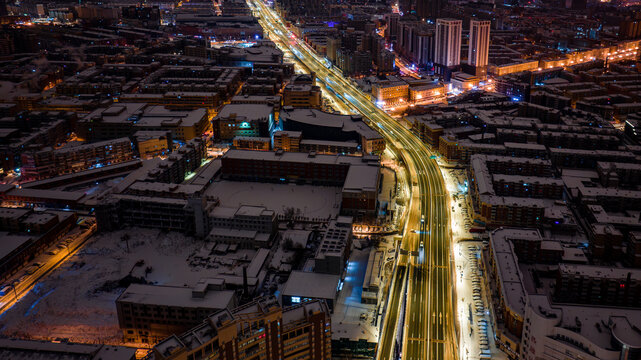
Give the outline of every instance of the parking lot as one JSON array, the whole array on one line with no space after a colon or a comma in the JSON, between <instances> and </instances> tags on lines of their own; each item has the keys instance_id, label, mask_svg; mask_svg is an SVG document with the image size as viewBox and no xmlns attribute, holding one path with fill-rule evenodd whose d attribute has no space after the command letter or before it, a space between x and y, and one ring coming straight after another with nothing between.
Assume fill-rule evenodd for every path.
<instances>
[{"instance_id":1,"label":"parking lot","mask_svg":"<svg viewBox=\"0 0 641 360\"><path fill-rule=\"evenodd\" d=\"M457 267L457 286L459 314L459 320L461 327L461 346L462 350L461 357L465 359L505 359L506 355L495 347L492 325L489 300L484 286L482 268L480 267L482 242L476 241L463 241L456 244L455 251Z\"/></svg>"}]
</instances>

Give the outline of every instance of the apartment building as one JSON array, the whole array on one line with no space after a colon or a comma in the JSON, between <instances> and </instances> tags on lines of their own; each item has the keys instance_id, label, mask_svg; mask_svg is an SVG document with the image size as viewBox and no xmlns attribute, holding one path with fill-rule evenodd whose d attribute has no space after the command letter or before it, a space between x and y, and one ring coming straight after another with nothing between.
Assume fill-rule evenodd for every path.
<instances>
[{"instance_id":1,"label":"apartment building","mask_svg":"<svg viewBox=\"0 0 641 360\"><path fill-rule=\"evenodd\" d=\"M319 86L304 84L288 84L283 90L283 106L290 106L296 108L314 108L319 109L322 104L321 90Z\"/></svg>"},{"instance_id":2,"label":"apartment building","mask_svg":"<svg viewBox=\"0 0 641 360\"><path fill-rule=\"evenodd\" d=\"M214 92L194 91L169 91L163 94L145 93L121 94L117 100L121 103L146 103L150 105L161 105L173 110L194 110L200 108L206 108L209 116L213 115L216 109L221 103L218 93Z\"/></svg>"},{"instance_id":3,"label":"apartment building","mask_svg":"<svg viewBox=\"0 0 641 360\"><path fill-rule=\"evenodd\" d=\"M611 150L592 150L565 148L549 148L550 159L556 168L595 168L599 161L618 162L623 162L634 163L636 160L636 155L629 151Z\"/></svg>"},{"instance_id":4,"label":"apartment building","mask_svg":"<svg viewBox=\"0 0 641 360\"><path fill-rule=\"evenodd\" d=\"M369 162L378 163L377 158L363 157L355 157L335 155L322 155L288 152L279 151L271 152L240 150L228 150L222 158L222 177L226 178L250 181L270 181L281 182L288 181L303 182L333 186L342 186L352 165L357 168L361 165L366 166Z\"/></svg>"},{"instance_id":5,"label":"apartment building","mask_svg":"<svg viewBox=\"0 0 641 360\"><path fill-rule=\"evenodd\" d=\"M222 178L250 181L287 182L306 183L329 186L342 186L342 199L341 214L352 216L358 221L370 221L376 217L378 188L380 175L379 158L375 156L366 156L360 157L352 156L286 152L281 150L274 152L239 150L229 150L222 156Z\"/></svg>"},{"instance_id":6,"label":"apartment building","mask_svg":"<svg viewBox=\"0 0 641 360\"><path fill-rule=\"evenodd\" d=\"M470 169L471 181L470 186L473 205L477 211L479 217L491 227L504 225L523 226L537 226L543 223L547 209L555 208L561 212L565 205L557 204L553 201L561 199L565 185L563 181L551 177L551 163L547 160L476 154L472 156L470 162Z\"/></svg>"},{"instance_id":7,"label":"apartment building","mask_svg":"<svg viewBox=\"0 0 641 360\"><path fill-rule=\"evenodd\" d=\"M256 95L244 94L235 96L231 100L230 104L265 104L273 107L275 111L280 111L281 97L280 95Z\"/></svg>"},{"instance_id":8,"label":"apartment building","mask_svg":"<svg viewBox=\"0 0 641 360\"><path fill-rule=\"evenodd\" d=\"M3 242L3 251L0 255L0 281L18 272L25 263L32 261L34 257L42 253L46 249L64 236L76 224L77 216L75 212L50 210L39 212L26 208L12 208L0 207L0 238Z\"/></svg>"},{"instance_id":9,"label":"apartment building","mask_svg":"<svg viewBox=\"0 0 641 360\"><path fill-rule=\"evenodd\" d=\"M150 159L158 156L170 154L173 144L171 136L171 132L165 131L137 131L133 136L134 141L138 154L141 159Z\"/></svg>"},{"instance_id":10,"label":"apartment building","mask_svg":"<svg viewBox=\"0 0 641 360\"><path fill-rule=\"evenodd\" d=\"M209 315L220 310L233 308L237 305L234 291L216 290L198 292L190 288L179 286L166 286L139 284L131 284L116 300L116 307L119 324L126 342L154 344L168 336L185 331L198 324Z\"/></svg>"},{"instance_id":11,"label":"apartment building","mask_svg":"<svg viewBox=\"0 0 641 360\"><path fill-rule=\"evenodd\" d=\"M271 139L268 137L261 137L241 136L237 136L233 138L233 147L236 149L255 150L259 150L266 151L270 150L271 143Z\"/></svg>"},{"instance_id":12,"label":"apartment building","mask_svg":"<svg viewBox=\"0 0 641 360\"><path fill-rule=\"evenodd\" d=\"M134 225L142 227L155 228L185 232L201 237L206 236L208 232L207 209L215 204L214 199L209 199L202 194L206 183L192 184L182 184L189 173L201 166L205 153L205 146L201 138L192 140L163 160L159 159L154 159L144 163L142 167L131 173L118 185L110 195L92 202L96 210L96 217L99 230L109 231L120 228L125 225Z\"/></svg>"},{"instance_id":13,"label":"apartment building","mask_svg":"<svg viewBox=\"0 0 641 360\"><path fill-rule=\"evenodd\" d=\"M275 297L257 299L245 305L229 310L221 310L206 317L203 323L180 335L172 335L155 345L153 351L154 359L161 360L229 359L227 360L256 359L276 360L280 359L295 360L301 359L324 360L331 359L331 322L327 305L321 300L308 301L287 307L281 307Z\"/></svg>"},{"instance_id":14,"label":"apartment building","mask_svg":"<svg viewBox=\"0 0 641 360\"><path fill-rule=\"evenodd\" d=\"M635 325L641 321L641 312L639 308L639 269L613 268L567 262L583 253L582 249L552 240L546 240L537 229L501 228L490 233L490 245L483 255L483 266L488 269L486 283L493 305L490 310L492 328L497 346L503 350L510 359L549 360L564 358L595 360L635 359L638 355L640 337ZM527 249L538 248L555 256L551 258L536 256ZM543 272L546 263L557 265ZM562 253L562 259L557 258Z\"/></svg>"},{"instance_id":15,"label":"apartment building","mask_svg":"<svg viewBox=\"0 0 641 360\"><path fill-rule=\"evenodd\" d=\"M350 141L343 142L335 141L313 140L300 140L300 152L314 152L318 154L356 154L360 152L358 144L355 142L348 142Z\"/></svg>"},{"instance_id":16,"label":"apartment building","mask_svg":"<svg viewBox=\"0 0 641 360\"><path fill-rule=\"evenodd\" d=\"M200 108L193 110L173 110L162 106L150 105L143 103L117 103L105 108L97 109L78 120L78 136L89 141L104 140L122 137L130 137L137 131L170 131L173 139L185 142L200 136L211 129L211 125L206 108Z\"/></svg>"},{"instance_id":17,"label":"apartment building","mask_svg":"<svg viewBox=\"0 0 641 360\"><path fill-rule=\"evenodd\" d=\"M248 206L244 205L237 208L231 208L218 206L209 212L209 221L211 230L208 236L210 240L220 243L238 244L242 248L254 248L261 247L266 248L270 247L278 232L278 223L277 214L273 211L260 206Z\"/></svg>"},{"instance_id":18,"label":"apartment building","mask_svg":"<svg viewBox=\"0 0 641 360\"><path fill-rule=\"evenodd\" d=\"M274 144L273 146L274 150L279 150L297 152L300 150L300 145L302 138L302 131L277 131L273 133Z\"/></svg>"},{"instance_id":19,"label":"apartment building","mask_svg":"<svg viewBox=\"0 0 641 360\"><path fill-rule=\"evenodd\" d=\"M566 303L637 308L641 307L641 270L637 269L615 268L607 266L599 266L576 264L560 264L555 288L554 299L558 302Z\"/></svg>"},{"instance_id":20,"label":"apartment building","mask_svg":"<svg viewBox=\"0 0 641 360\"><path fill-rule=\"evenodd\" d=\"M25 179L38 180L45 179L53 176L62 175L124 162L132 160L134 155L131 142L127 137L106 141L85 144L79 143L70 143L63 147L58 149L46 148L42 150L31 152L26 152L22 154L22 171Z\"/></svg>"},{"instance_id":21,"label":"apartment building","mask_svg":"<svg viewBox=\"0 0 641 360\"><path fill-rule=\"evenodd\" d=\"M352 217L340 216L330 222L317 250L314 260L314 272L319 273L338 275L342 275L349 257L352 243Z\"/></svg>"},{"instance_id":22,"label":"apartment building","mask_svg":"<svg viewBox=\"0 0 641 360\"><path fill-rule=\"evenodd\" d=\"M212 121L214 130L214 138L222 140L232 140L235 136L254 137L269 137L271 129L274 127L274 118L273 109L270 105L264 104L230 104L223 107Z\"/></svg>"},{"instance_id":23,"label":"apartment building","mask_svg":"<svg viewBox=\"0 0 641 360\"><path fill-rule=\"evenodd\" d=\"M389 106L407 102L409 97L409 84L399 79L399 80L378 81L372 85L372 95L374 99L382 105L386 105Z\"/></svg>"}]
</instances>

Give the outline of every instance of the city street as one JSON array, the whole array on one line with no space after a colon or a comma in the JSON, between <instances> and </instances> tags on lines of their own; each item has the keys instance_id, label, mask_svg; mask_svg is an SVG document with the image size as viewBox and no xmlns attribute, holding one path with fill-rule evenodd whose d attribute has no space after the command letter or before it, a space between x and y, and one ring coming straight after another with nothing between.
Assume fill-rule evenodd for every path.
<instances>
[{"instance_id":1,"label":"city street","mask_svg":"<svg viewBox=\"0 0 641 360\"><path fill-rule=\"evenodd\" d=\"M85 229L77 227L73 229L60 241L53 245L44 253L38 256L32 261L11 277L3 282L2 288L5 292L0 298L0 315L6 311L29 292L36 284L39 280L54 270L67 259L74 255L82 246L87 239L96 232L97 227L92 219L92 224ZM80 223L86 221L86 219L81 219Z\"/></svg>"},{"instance_id":2,"label":"city street","mask_svg":"<svg viewBox=\"0 0 641 360\"><path fill-rule=\"evenodd\" d=\"M285 46L301 60L349 108L355 108L369 120L369 124L386 137L388 147L402 158L413 181L409 216L405 227L400 256L397 260L397 264L379 344L378 359L393 359L396 345L397 327L401 307L403 283L408 278L408 300L405 313L405 327L408 331L401 346L404 358L413 359L425 358L440 359L456 358L457 350L453 316L451 277L449 211L449 199L439 167L423 143L407 129L377 107L355 85L352 80L347 79L333 67L328 68L325 61L303 42L287 30L281 18L261 1L250 1L251 6L260 17L260 22L266 31L280 40L281 45Z\"/></svg>"}]
</instances>

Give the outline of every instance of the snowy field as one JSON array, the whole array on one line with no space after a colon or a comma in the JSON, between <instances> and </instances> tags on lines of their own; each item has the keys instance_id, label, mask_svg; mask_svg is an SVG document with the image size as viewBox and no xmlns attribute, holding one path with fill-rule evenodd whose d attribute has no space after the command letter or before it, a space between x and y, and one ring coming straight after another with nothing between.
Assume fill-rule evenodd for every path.
<instances>
[{"instance_id":1,"label":"snowy field","mask_svg":"<svg viewBox=\"0 0 641 360\"><path fill-rule=\"evenodd\" d=\"M325 218L337 215L340 209L341 195L341 187L335 187L304 185L250 182L221 181L212 183L207 191L208 195L219 197L222 206L229 207L235 207L241 205L261 205L282 215L286 207L300 208L302 216L313 218ZM292 203L292 199L297 200Z\"/></svg>"},{"instance_id":2,"label":"snowy field","mask_svg":"<svg viewBox=\"0 0 641 360\"><path fill-rule=\"evenodd\" d=\"M75 255L35 286L33 290L10 309L0 316L0 331L3 335L44 339L67 338L72 341L90 343L95 342L117 344L121 343L121 333L118 327L115 301L124 288L118 286L117 282L133 270L132 275L138 277L144 276L146 281L160 285L184 285L193 286L201 278L215 275L220 269L201 267L191 267L188 260L192 254L202 253L204 243L178 233L164 233L158 230L133 228L95 236ZM121 239L124 234L129 234L129 251L126 242ZM151 271L144 275L149 266ZM140 265L140 260L144 260L144 265Z\"/></svg>"}]
</instances>

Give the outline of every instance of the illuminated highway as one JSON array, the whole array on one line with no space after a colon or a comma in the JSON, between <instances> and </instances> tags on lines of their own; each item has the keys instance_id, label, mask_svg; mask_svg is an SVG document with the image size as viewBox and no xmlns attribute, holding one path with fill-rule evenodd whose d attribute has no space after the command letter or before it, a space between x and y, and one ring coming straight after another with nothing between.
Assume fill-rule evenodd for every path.
<instances>
[{"instance_id":1,"label":"illuminated highway","mask_svg":"<svg viewBox=\"0 0 641 360\"><path fill-rule=\"evenodd\" d=\"M248 0L250 6L260 14L259 20L265 31L275 37L323 82L347 108L356 110L369 120L369 125L378 130L385 138L389 148L403 160L410 174L412 192L407 220L401 245L401 254L398 258L392 282L376 359L393 359L398 330L403 330L402 359L457 359L457 350L452 298L453 285L450 260L450 249L449 202L446 188L439 167L424 144L407 129L373 104L367 95L361 92L351 80L347 79L336 69L328 66L327 61L315 53L309 46L289 32L280 17L260 0ZM403 328L398 328L399 320L403 320ZM403 314L403 302L406 301Z\"/></svg>"}]
</instances>

